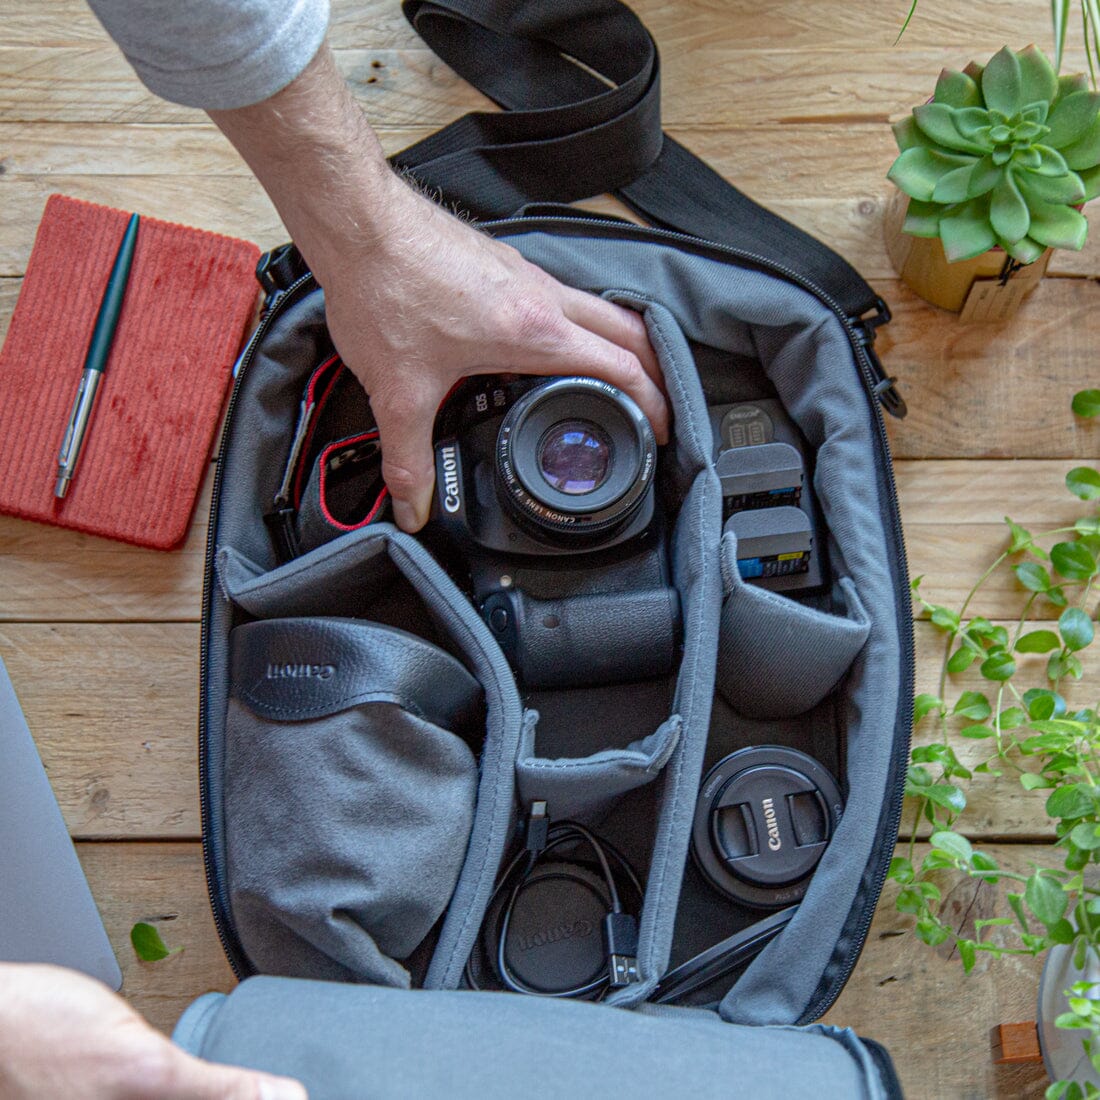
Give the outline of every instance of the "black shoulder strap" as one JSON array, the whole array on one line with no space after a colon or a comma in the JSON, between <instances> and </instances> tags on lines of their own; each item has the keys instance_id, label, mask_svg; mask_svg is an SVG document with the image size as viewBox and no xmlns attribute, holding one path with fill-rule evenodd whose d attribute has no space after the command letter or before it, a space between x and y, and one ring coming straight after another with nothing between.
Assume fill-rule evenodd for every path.
<instances>
[{"instance_id":1,"label":"black shoulder strap","mask_svg":"<svg viewBox=\"0 0 1100 1100\"><path fill-rule=\"evenodd\" d=\"M824 244L748 198L660 128L659 54L650 33L629 8L615 0L404 0L404 12L423 39L454 70L506 110L502 112L473 112L396 155L392 160L446 200L482 219L503 218L529 202L569 202L610 191L652 224L737 247L785 267L827 292L856 323L873 311L872 323L885 320L885 305L854 268Z\"/></svg>"}]
</instances>

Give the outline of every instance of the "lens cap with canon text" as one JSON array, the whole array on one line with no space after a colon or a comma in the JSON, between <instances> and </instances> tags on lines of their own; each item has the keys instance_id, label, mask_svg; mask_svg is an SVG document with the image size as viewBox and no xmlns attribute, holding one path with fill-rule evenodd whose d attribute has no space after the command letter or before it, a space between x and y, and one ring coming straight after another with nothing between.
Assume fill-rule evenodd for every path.
<instances>
[{"instance_id":1,"label":"lens cap with canon text","mask_svg":"<svg viewBox=\"0 0 1100 1100\"><path fill-rule=\"evenodd\" d=\"M780 746L754 746L737 751L719 761L705 777L696 808L692 838L692 851L702 873L717 890L735 900L756 908L777 908L800 900L844 810L837 781L819 762L803 752Z\"/></svg>"}]
</instances>

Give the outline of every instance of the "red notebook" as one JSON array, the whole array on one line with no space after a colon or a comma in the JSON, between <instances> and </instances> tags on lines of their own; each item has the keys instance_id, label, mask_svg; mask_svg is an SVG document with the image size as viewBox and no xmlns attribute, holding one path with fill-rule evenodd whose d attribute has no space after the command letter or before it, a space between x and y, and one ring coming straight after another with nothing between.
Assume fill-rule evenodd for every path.
<instances>
[{"instance_id":1,"label":"red notebook","mask_svg":"<svg viewBox=\"0 0 1100 1100\"><path fill-rule=\"evenodd\" d=\"M0 512L159 549L169 549L183 541L205 472L236 355L254 318L258 289L253 273L260 250L252 243L150 218L141 219L125 300L75 476L63 501L53 495L59 452L97 313L129 213L54 194L47 202L0 358Z\"/></svg>"}]
</instances>

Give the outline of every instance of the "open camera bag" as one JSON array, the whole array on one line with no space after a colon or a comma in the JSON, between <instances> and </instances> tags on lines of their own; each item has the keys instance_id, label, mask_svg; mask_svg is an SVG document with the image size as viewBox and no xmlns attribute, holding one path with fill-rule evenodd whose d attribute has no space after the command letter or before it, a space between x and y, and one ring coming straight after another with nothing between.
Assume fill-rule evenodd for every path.
<instances>
[{"instance_id":1,"label":"open camera bag","mask_svg":"<svg viewBox=\"0 0 1100 1100\"><path fill-rule=\"evenodd\" d=\"M883 302L840 256L739 193L660 129L657 48L644 26L617 0L407 2L405 14L445 62L508 110L470 114L395 157L396 164L560 280L642 310L666 380L675 437L659 459L658 485L668 508L669 563L682 619L681 644L664 674L597 686L572 686L567 660L555 685L524 691L482 616L419 539L397 530L378 507L352 522L322 516L321 533L286 553L270 522L311 375L333 357L321 290L290 248L261 262L268 307L239 367L216 475L206 568L201 665L200 763L205 860L215 920L240 986L193 1003L174 1038L197 1055L300 1077L313 1098L428 1095L893 1097L901 1094L886 1052L850 1032L814 1023L837 998L861 951L894 848L909 743L913 664L911 609L898 505L880 404L899 416L905 408L873 352L874 328L890 317ZM468 990L467 970L498 877L536 800L613 840L643 879L634 979L595 1002ZM717 760L750 745L786 746L809 754L839 780L844 808L796 912L761 951L680 1005L652 1003L667 971L767 915L723 896L702 878L688 850L701 779ZM826 585L811 595L777 592L743 580L724 524L708 406L760 398L780 401L808 444ZM611 190L656 229L553 205ZM647 625L594 612L582 625L614 650L635 648ZM338 431L373 438L365 395L343 390Z\"/></svg>"}]
</instances>

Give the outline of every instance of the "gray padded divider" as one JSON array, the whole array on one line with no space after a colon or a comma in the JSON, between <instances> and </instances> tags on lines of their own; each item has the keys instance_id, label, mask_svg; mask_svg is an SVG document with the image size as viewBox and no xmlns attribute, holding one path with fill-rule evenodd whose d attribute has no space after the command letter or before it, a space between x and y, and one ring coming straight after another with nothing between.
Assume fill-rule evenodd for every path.
<instances>
[{"instance_id":1,"label":"gray padded divider","mask_svg":"<svg viewBox=\"0 0 1100 1100\"><path fill-rule=\"evenodd\" d=\"M569 284L620 298L659 301L688 340L729 351L735 363L745 356L758 357L765 375L816 453L814 489L831 536L831 564L836 573L850 576L872 618L867 642L851 667L839 713L847 742L846 812L788 929L759 954L727 997L722 1010L732 1022L793 1022L814 1009L813 997L832 961L850 958L853 948L842 935L874 847L892 757L901 678L895 583L882 549L890 544L884 527L883 484L877 467L872 405L840 319L810 294L778 278L657 242L520 231L505 238L527 258ZM642 920L643 944L657 921L670 933L702 759L701 745L695 752L690 711L681 698L676 705L686 722L682 746L665 771L669 778L649 886L650 900ZM679 555L705 557L717 576L718 527L703 522ZM717 585L708 583L698 615L718 615ZM689 693L706 673L689 667L686 656L679 689ZM648 955L646 967L661 966L664 952ZM694 613L685 598L686 618Z\"/></svg>"},{"instance_id":2,"label":"gray padded divider","mask_svg":"<svg viewBox=\"0 0 1100 1100\"><path fill-rule=\"evenodd\" d=\"M344 1100L348 1097L445 1097L462 1100L528 1096L559 1100L599 1096L724 1100L731 1096L809 1100L886 1100L886 1092L870 1052L852 1032L830 1027L739 1027L721 1023L711 1011L663 1008L624 1013L591 1003L485 993L403 990L258 977L246 981L229 995L210 994L194 1003L181 1018L173 1038L189 1052L208 1059L296 1077L305 1082L311 1100Z\"/></svg>"},{"instance_id":3,"label":"gray padded divider","mask_svg":"<svg viewBox=\"0 0 1100 1100\"><path fill-rule=\"evenodd\" d=\"M727 594L721 615L716 687L740 714L755 718L789 717L807 712L840 681L865 643L870 629L870 621L849 578L840 578L837 590L846 613L842 615L822 611L778 593L742 580L736 566L736 537L727 532L722 539L723 569Z\"/></svg>"},{"instance_id":4,"label":"gray padded divider","mask_svg":"<svg viewBox=\"0 0 1100 1100\"><path fill-rule=\"evenodd\" d=\"M608 748L582 758L549 759L538 755L536 748L538 712L528 711L525 716L517 766L517 789L522 806L528 806L535 800L546 800L552 820L575 819L587 822L599 817L618 797L651 781L661 772L679 742L683 720L677 715L672 716L653 733L622 748Z\"/></svg>"}]
</instances>

